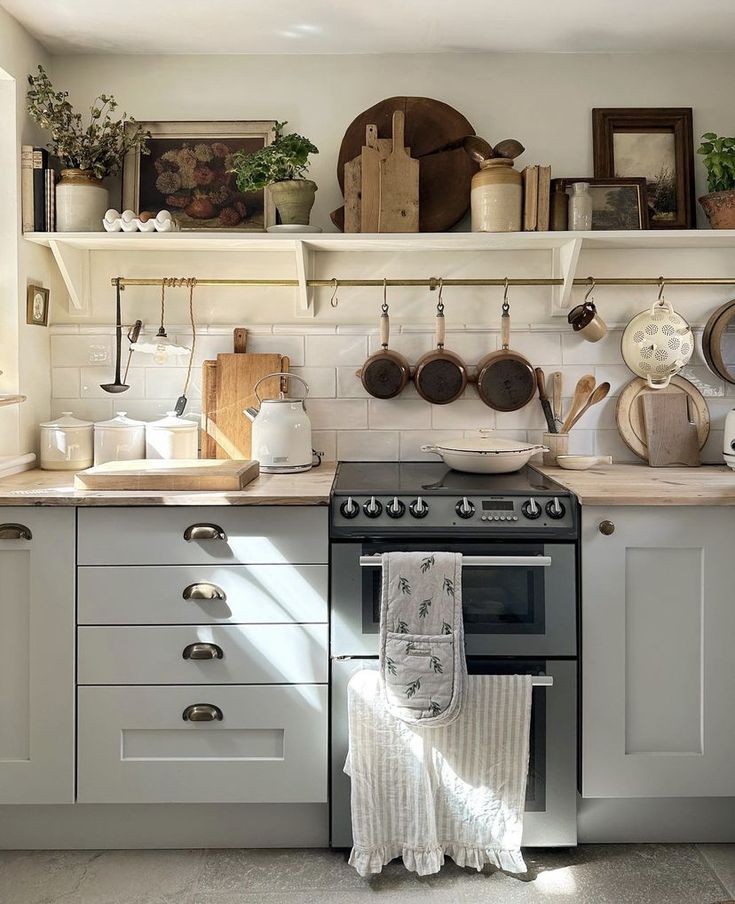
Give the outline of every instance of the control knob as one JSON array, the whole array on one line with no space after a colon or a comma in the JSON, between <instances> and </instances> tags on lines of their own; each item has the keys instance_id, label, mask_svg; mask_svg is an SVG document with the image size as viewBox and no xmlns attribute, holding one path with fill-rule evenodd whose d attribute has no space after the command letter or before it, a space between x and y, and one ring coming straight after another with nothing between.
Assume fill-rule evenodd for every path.
<instances>
[{"instance_id":1,"label":"control knob","mask_svg":"<svg viewBox=\"0 0 735 904\"><path fill-rule=\"evenodd\" d=\"M406 508L405 504L395 496L394 496L391 502L386 506L386 511L389 517L396 519L401 517L405 514Z\"/></svg>"},{"instance_id":2,"label":"control knob","mask_svg":"<svg viewBox=\"0 0 735 904\"><path fill-rule=\"evenodd\" d=\"M546 512L549 517L555 520L563 518L566 510L564 506L556 496L554 499L549 501L546 505Z\"/></svg>"},{"instance_id":3,"label":"control knob","mask_svg":"<svg viewBox=\"0 0 735 904\"><path fill-rule=\"evenodd\" d=\"M359 506L350 495L340 506L340 512L342 516L348 519L355 518L359 512Z\"/></svg>"},{"instance_id":4,"label":"control knob","mask_svg":"<svg viewBox=\"0 0 735 904\"><path fill-rule=\"evenodd\" d=\"M521 511L524 516L529 519L532 520L539 518L542 513L541 506L537 503L535 499L531 498L522 503L521 507Z\"/></svg>"},{"instance_id":5,"label":"control knob","mask_svg":"<svg viewBox=\"0 0 735 904\"><path fill-rule=\"evenodd\" d=\"M425 518L429 511L429 507L422 497L419 497L409 504L409 513L415 518Z\"/></svg>"},{"instance_id":6,"label":"control knob","mask_svg":"<svg viewBox=\"0 0 735 904\"><path fill-rule=\"evenodd\" d=\"M471 501L469 501L467 497L463 497L461 501L457 502L455 509L456 514L463 519L469 519L475 514L475 507Z\"/></svg>"},{"instance_id":7,"label":"control knob","mask_svg":"<svg viewBox=\"0 0 735 904\"><path fill-rule=\"evenodd\" d=\"M369 501L365 502L363 509L366 516L373 519L379 517L382 512L383 508L382 504L373 495Z\"/></svg>"}]
</instances>

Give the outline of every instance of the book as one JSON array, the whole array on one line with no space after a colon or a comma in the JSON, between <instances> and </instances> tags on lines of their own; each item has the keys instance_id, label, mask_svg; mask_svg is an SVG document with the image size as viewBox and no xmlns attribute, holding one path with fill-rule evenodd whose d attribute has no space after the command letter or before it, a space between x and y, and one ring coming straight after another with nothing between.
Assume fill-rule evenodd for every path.
<instances>
[{"instance_id":1,"label":"book","mask_svg":"<svg viewBox=\"0 0 735 904\"><path fill-rule=\"evenodd\" d=\"M48 163L48 153L45 149L33 147L33 215L34 223L33 230L41 232L46 231L45 208L46 210L45 191L45 173Z\"/></svg>"},{"instance_id":2,"label":"book","mask_svg":"<svg viewBox=\"0 0 735 904\"><path fill-rule=\"evenodd\" d=\"M537 231L548 231L550 227L551 174L551 167L548 165L539 165L538 170L538 196L537 219Z\"/></svg>"},{"instance_id":3,"label":"book","mask_svg":"<svg viewBox=\"0 0 735 904\"><path fill-rule=\"evenodd\" d=\"M529 165L522 170L523 188L523 231L536 231L537 227L538 197L538 173L539 167L536 165Z\"/></svg>"},{"instance_id":4,"label":"book","mask_svg":"<svg viewBox=\"0 0 735 904\"><path fill-rule=\"evenodd\" d=\"M21 150L21 196L22 218L22 229L24 232L29 231L33 231L34 227L33 171L33 147L29 145L22 145Z\"/></svg>"},{"instance_id":5,"label":"book","mask_svg":"<svg viewBox=\"0 0 735 904\"><path fill-rule=\"evenodd\" d=\"M45 174L45 214L46 230L50 232L55 231L55 171L51 168L46 168L44 172Z\"/></svg>"}]
</instances>

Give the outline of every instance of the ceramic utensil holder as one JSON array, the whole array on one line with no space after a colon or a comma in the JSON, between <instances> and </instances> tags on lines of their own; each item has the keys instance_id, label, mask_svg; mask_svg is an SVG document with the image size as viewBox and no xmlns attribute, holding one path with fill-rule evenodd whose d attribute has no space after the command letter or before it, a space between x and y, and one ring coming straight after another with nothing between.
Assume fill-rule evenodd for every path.
<instances>
[{"instance_id":1,"label":"ceramic utensil holder","mask_svg":"<svg viewBox=\"0 0 735 904\"><path fill-rule=\"evenodd\" d=\"M543 464L547 466L557 466L557 456L567 454L569 446L569 433L552 433L548 432L543 434L543 444L548 450L543 453Z\"/></svg>"}]
</instances>

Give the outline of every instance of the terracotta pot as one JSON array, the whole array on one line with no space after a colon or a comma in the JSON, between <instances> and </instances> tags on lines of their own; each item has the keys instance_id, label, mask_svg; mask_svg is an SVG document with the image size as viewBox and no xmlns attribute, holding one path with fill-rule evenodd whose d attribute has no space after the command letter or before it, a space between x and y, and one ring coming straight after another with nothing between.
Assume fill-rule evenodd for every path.
<instances>
[{"instance_id":1,"label":"terracotta pot","mask_svg":"<svg viewBox=\"0 0 735 904\"><path fill-rule=\"evenodd\" d=\"M314 203L317 186L312 180L289 180L272 184L268 188L279 213L283 225L309 225L310 213Z\"/></svg>"},{"instance_id":2,"label":"terracotta pot","mask_svg":"<svg viewBox=\"0 0 735 904\"><path fill-rule=\"evenodd\" d=\"M109 206L109 195L107 190L99 179L95 178L92 170L71 169L61 169L61 178L55 189L56 230L60 232L88 232L102 231L104 216Z\"/></svg>"},{"instance_id":3,"label":"terracotta pot","mask_svg":"<svg viewBox=\"0 0 735 904\"><path fill-rule=\"evenodd\" d=\"M513 232L521 230L522 203L522 178L520 173L513 168L513 161L505 158L492 158L481 162L481 169L472 177L471 192L471 227L473 232Z\"/></svg>"},{"instance_id":4,"label":"terracotta pot","mask_svg":"<svg viewBox=\"0 0 735 904\"><path fill-rule=\"evenodd\" d=\"M713 229L735 229L735 190L726 190L707 194L699 198L699 202L706 214Z\"/></svg>"}]
</instances>

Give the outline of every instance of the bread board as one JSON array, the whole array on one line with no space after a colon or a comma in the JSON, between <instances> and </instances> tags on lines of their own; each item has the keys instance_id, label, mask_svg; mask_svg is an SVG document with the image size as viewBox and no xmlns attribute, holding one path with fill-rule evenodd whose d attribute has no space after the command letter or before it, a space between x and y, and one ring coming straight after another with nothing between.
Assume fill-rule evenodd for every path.
<instances>
[{"instance_id":1,"label":"bread board","mask_svg":"<svg viewBox=\"0 0 735 904\"><path fill-rule=\"evenodd\" d=\"M242 489L259 475L259 462L252 460L232 460L194 459L169 461L153 460L138 460L110 462L76 473L74 483L76 489L91 490L139 491L144 490L237 491Z\"/></svg>"}]
</instances>

